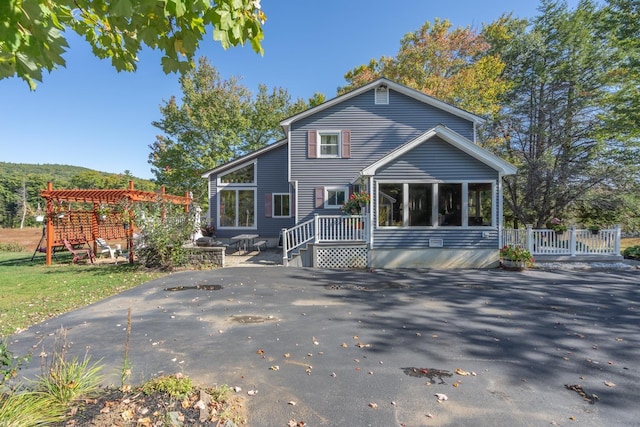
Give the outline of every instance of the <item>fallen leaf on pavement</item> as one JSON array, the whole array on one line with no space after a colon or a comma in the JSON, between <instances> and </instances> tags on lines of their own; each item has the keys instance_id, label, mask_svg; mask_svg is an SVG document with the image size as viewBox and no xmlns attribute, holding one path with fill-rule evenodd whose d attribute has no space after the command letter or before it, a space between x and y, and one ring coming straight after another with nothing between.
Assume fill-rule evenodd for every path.
<instances>
[{"instance_id":1,"label":"fallen leaf on pavement","mask_svg":"<svg viewBox=\"0 0 640 427\"><path fill-rule=\"evenodd\" d=\"M608 381L604 381L604 384L608 387L615 387L616 385L615 383Z\"/></svg>"},{"instance_id":2,"label":"fallen leaf on pavement","mask_svg":"<svg viewBox=\"0 0 640 427\"><path fill-rule=\"evenodd\" d=\"M279 366L278 365L274 365L269 368L269 369L274 371L278 371L279 370Z\"/></svg>"},{"instance_id":3,"label":"fallen leaf on pavement","mask_svg":"<svg viewBox=\"0 0 640 427\"><path fill-rule=\"evenodd\" d=\"M262 349L258 349L256 353L260 355L262 355L266 352Z\"/></svg>"},{"instance_id":4,"label":"fallen leaf on pavement","mask_svg":"<svg viewBox=\"0 0 640 427\"><path fill-rule=\"evenodd\" d=\"M349 346L347 344L343 342L341 345L342 348L346 348Z\"/></svg>"},{"instance_id":5,"label":"fallen leaf on pavement","mask_svg":"<svg viewBox=\"0 0 640 427\"><path fill-rule=\"evenodd\" d=\"M358 343L355 345L360 348L368 348L372 346L370 344Z\"/></svg>"},{"instance_id":6,"label":"fallen leaf on pavement","mask_svg":"<svg viewBox=\"0 0 640 427\"><path fill-rule=\"evenodd\" d=\"M456 368L455 371L456 374L463 376L467 376L471 375L471 373L460 368Z\"/></svg>"},{"instance_id":7,"label":"fallen leaf on pavement","mask_svg":"<svg viewBox=\"0 0 640 427\"><path fill-rule=\"evenodd\" d=\"M375 403L369 403L369 405L368 406L374 409L377 409L378 407L379 406Z\"/></svg>"},{"instance_id":8,"label":"fallen leaf on pavement","mask_svg":"<svg viewBox=\"0 0 640 427\"><path fill-rule=\"evenodd\" d=\"M250 390L246 393L250 396L253 396L257 394L258 392L258 390Z\"/></svg>"}]
</instances>

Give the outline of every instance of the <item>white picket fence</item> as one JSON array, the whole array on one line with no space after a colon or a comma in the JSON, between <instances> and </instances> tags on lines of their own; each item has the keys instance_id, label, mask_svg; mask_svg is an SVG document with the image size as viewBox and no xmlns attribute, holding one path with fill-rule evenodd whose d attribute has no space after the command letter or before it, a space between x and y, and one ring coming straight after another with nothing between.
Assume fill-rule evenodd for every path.
<instances>
[{"instance_id":1,"label":"white picket fence","mask_svg":"<svg viewBox=\"0 0 640 427\"><path fill-rule=\"evenodd\" d=\"M529 226L525 229L503 229L502 238L502 246L509 245L516 245L528 249L534 257L540 255L574 256L591 255L620 255L621 230L619 225L612 229L603 229L596 233L590 230L570 228L565 233L558 233L554 230L544 229L534 229Z\"/></svg>"}]
</instances>

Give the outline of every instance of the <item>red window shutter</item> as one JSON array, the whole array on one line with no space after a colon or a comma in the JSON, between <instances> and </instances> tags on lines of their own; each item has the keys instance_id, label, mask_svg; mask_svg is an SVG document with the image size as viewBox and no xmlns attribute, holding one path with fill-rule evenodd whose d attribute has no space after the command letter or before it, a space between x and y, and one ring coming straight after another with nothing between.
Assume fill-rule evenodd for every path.
<instances>
[{"instance_id":1,"label":"red window shutter","mask_svg":"<svg viewBox=\"0 0 640 427\"><path fill-rule=\"evenodd\" d=\"M308 133L308 158L316 158L317 156L317 132L314 130L309 130Z\"/></svg>"},{"instance_id":2,"label":"red window shutter","mask_svg":"<svg viewBox=\"0 0 640 427\"><path fill-rule=\"evenodd\" d=\"M324 187L316 187L315 192L315 204L316 208L323 208L324 206Z\"/></svg>"},{"instance_id":3,"label":"red window shutter","mask_svg":"<svg viewBox=\"0 0 640 427\"><path fill-rule=\"evenodd\" d=\"M271 193L267 193L266 192L264 201L265 211L265 217L271 218L272 216L272 195Z\"/></svg>"},{"instance_id":4,"label":"red window shutter","mask_svg":"<svg viewBox=\"0 0 640 427\"><path fill-rule=\"evenodd\" d=\"M343 129L341 138L342 150L342 158L350 158L351 156L351 139L350 141L351 131L349 130L344 130Z\"/></svg>"}]
</instances>

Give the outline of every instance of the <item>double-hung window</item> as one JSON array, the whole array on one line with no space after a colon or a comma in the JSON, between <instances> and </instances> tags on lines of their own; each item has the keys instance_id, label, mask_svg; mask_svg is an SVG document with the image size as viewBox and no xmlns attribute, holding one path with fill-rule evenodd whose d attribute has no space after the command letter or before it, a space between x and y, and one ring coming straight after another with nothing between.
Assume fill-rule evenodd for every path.
<instances>
[{"instance_id":1,"label":"double-hung window","mask_svg":"<svg viewBox=\"0 0 640 427\"><path fill-rule=\"evenodd\" d=\"M347 199L348 191L348 187L327 187L323 190L325 191L324 204L324 208L331 209L337 209L341 207Z\"/></svg>"},{"instance_id":2,"label":"double-hung window","mask_svg":"<svg viewBox=\"0 0 640 427\"><path fill-rule=\"evenodd\" d=\"M272 195L272 217L276 218L281 217L291 217L290 195L286 193L276 193Z\"/></svg>"},{"instance_id":3,"label":"double-hung window","mask_svg":"<svg viewBox=\"0 0 640 427\"><path fill-rule=\"evenodd\" d=\"M319 153L318 157L340 157L341 137L340 132L336 131L319 131Z\"/></svg>"}]
</instances>

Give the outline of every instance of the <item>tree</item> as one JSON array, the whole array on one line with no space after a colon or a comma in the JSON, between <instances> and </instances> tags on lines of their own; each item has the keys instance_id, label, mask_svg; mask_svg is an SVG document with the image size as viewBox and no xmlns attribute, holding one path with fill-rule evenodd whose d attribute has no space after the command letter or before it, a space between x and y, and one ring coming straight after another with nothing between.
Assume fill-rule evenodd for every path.
<instances>
[{"instance_id":1,"label":"tree","mask_svg":"<svg viewBox=\"0 0 640 427\"><path fill-rule=\"evenodd\" d=\"M503 20L483 27L483 31L479 33L470 28L454 28L448 20L435 19L433 23L427 22L417 31L406 34L401 41L400 49L394 58L382 57L378 60L372 59L368 64L359 66L345 74L348 85L339 89L339 93L343 93L383 76L442 100L478 114L495 114L499 109L498 99L508 88L508 82L501 76L505 65L500 56L489 51L491 46L482 34L486 31L497 31L496 26L505 25Z\"/></svg>"},{"instance_id":2,"label":"tree","mask_svg":"<svg viewBox=\"0 0 640 427\"><path fill-rule=\"evenodd\" d=\"M102 0L2 0L0 4L0 79L15 76L24 79L33 91L36 86L35 81L42 81L42 70L50 71L66 64L63 55L68 47L64 32L71 30L82 36L91 46L95 55L100 58L110 58L113 66L119 71L135 71L138 55L144 46L163 51L162 66L165 73L190 70L196 52L208 26L214 26L213 38L221 43L224 48L240 45L248 41L256 52L262 53L263 25L266 18L260 7L260 0L166 0Z\"/></svg>"},{"instance_id":3,"label":"tree","mask_svg":"<svg viewBox=\"0 0 640 427\"><path fill-rule=\"evenodd\" d=\"M149 161L158 184L165 185L169 193L180 194L190 191L203 208L207 206L207 184L201 177L202 173L232 159L266 145L284 136L278 124L282 119L306 108L306 102L299 100L292 104L288 92L280 88L269 91L264 85L260 85L258 93L254 100L250 91L235 78L223 80L215 67L211 66L205 58L201 58L197 67L180 78L182 97L180 104L174 96L161 107L162 119L151 124L163 132L150 147Z\"/></svg>"},{"instance_id":4,"label":"tree","mask_svg":"<svg viewBox=\"0 0 640 427\"><path fill-rule=\"evenodd\" d=\"M640 137L640 78L640 3L636 0L608 0L608 6L604 8L600 27L601 31L609 36L612 49L615 53L616 65L609 74L610 84L614 90L610 90L612 108L606 114L606 119L610 121L619 138L638 141Z\"/></svg>"},{"instance_id":5,"label":"tree","mask_svg":"<svg viewBox=\"0 0 640 427\"><path fill-rule=\"evenodd\" d=\"M608 71L612 63L611 52L606 41L597 30L599 13L592 1L582 0L573 12L562 2L543 0L539 15L528 30L515 35L512 42L504 46L502 56L507 64L505 75L514 85L505 98L504 107L492 130L495 139L505 141L500 153L519 166L518 174L507 179L505 185L505 202L516 221L542 226L553 217L565 218L571 216L576 203L595 189L604 186L615 188L627 172L620 163L630 153L616 146L617 142L605 136L611 134L601 113L607 109L610 88L607 84Z\"/></svg>"}]
</instances>

